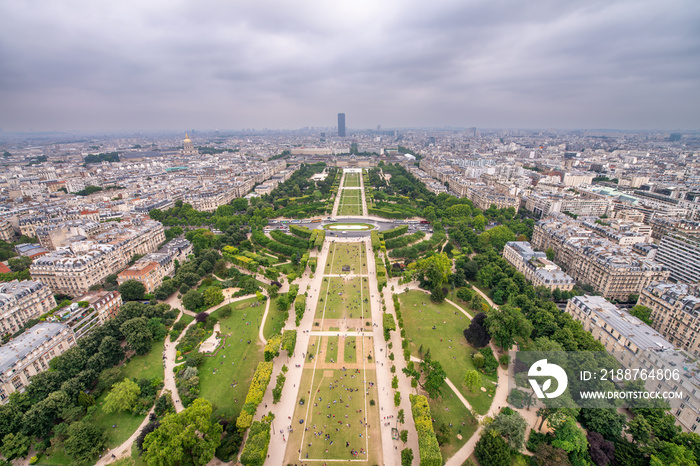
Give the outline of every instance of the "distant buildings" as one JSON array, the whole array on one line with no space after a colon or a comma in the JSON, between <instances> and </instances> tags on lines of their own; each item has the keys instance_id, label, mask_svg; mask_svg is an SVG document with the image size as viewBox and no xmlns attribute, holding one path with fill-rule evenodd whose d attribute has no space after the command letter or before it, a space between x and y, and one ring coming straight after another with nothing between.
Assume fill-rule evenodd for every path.
<instances>
[{"instance_id":1,"label":"distant buildings","mask_svg":"<svg viewBox=\"0 0 700 466\"><path fill-rule=\"evenodd\" d=\"M572 290L575 284L575 280L562 271L557 265L547 259L545 253L534 251L529 242L507 242L503 251L503 257L529 280L530 280L535 287L544 286L550 290L559 289L563 291L568 291Z\"/></svg>"},{"instance_id":2,"label":"distant buildings","mask_svg":"<svg viewBox=\"0 0 700 466\"><path fill-rule=\"evenodd\" d=\"M338 113L338 136L340 137L344 137L346 136L345 115L344 113Z\"/></svg>"},{"instance_id":3,"label":"distant buildings","mask_svg":"<svg viewBox=\"0 0 700 466\"><path fill-rule=\"evenodd\" d=\"M185 156L191 156L198 155L198 150L195 149L191 140L186 133L186 137L183 141L183 146L182 155Z\"/></svg>"},{"instance_id":4,"label":"distant buildings","mask_svg":"<svg viewBox=\"0 0 700 466\"><path fill-rule=\"evenodd\" d=\"M17 333L29 320L35 319L54 308L57 304L49 287L40 281L30 280L20 282L16 280L0 284L0 333L4 335Z\"/></svg>"},{"instance_id":5,"label":"distant buildings","mask_svg":"<svg viewBox=\"0 0 700 466\"><path fill-rule=\"evenodd\" d=\"M22 392L30 382L32 376L49 369L49 361L67 350L77 343L72 329L65 324L44 322L32 327L10 342L0 347L0 403L4 404L8 402L10 394L16 391Z\"/></svg>"}]
</instances>

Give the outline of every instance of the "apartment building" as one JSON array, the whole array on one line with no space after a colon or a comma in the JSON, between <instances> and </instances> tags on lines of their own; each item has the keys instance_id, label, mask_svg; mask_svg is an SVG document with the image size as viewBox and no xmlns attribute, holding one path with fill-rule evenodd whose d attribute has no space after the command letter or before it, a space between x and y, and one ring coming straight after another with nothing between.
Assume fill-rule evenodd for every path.
<instances>
[{"instance_id":1,"label":"apartment building","mask_svg":"<svg viewBox=\"0 0 700 466\"><path fill-rule=\"evenodd\" d=\"M119 273L117 279L119 285L129 280L135 280L143 283L146 289L146 293L151 293L162 284L164 277L174 274L174 264L173 257L167 253L151 253L138 260L131 266Z\"/></svg>"},{"instance_id":2,"label":"apartment building","mask_svg":"<svg viewBox=\"0 0 700 466\"><path fill-rule=\"evenodd\" d=\"M472 201L475 206L483 210L489 209L491 205L495 205L499 209L504 209L512 206L517 211L520 205L520 199L516 196L505 195L499 192L495 187L486 185L482 183L477 183L467 187L466 197Z\"/></svg>"},{"instance_id":3,"label":"apartment building","mask_svg":"<svg viewBox=\"0 0 700 466\"><path fill-rule=\"evenodd\" d=\"M81 241L98 234L104 229L104 224L95 221L87 220L71 220L57 224L42 225L35 228L35 233L41 245L50 250L54 250L62 246L66 246L73 241Z\"/></svg>"},{"instance_id":4,"label":"apartment building","mask_svg":"<svg viewBox=\"0 0 700 466\"><path fill-rule=\"evenodd\" d=\"M163 246L158 252L167 253L171 255L174 261L176 260L181 263L187 260L188 256L193 253L193 246L191 242L184 238L174 238Z\"/></svg>"},{"instance_id":5,"label":"apartment building","mask_svg":"<svg viewBox=\"0 0 700 466\"><path fill-rule=\"evenodd\" d=\"M11 242L14 241L16 236L14 228L10 222L5 219L0 219L0 240L7 242Z\"/></svg>"},{"instance_id":6,"label":"apartment building","mask_svg":"<svg viewBox=\"0 0 700 466\"><path fill-rule=\"evenodd\" d=\"M584 330L589 331L625 369L663 370L668 371L679 370L681 375L679 380L670 379L648 378L644 387L649 391L682 392L685 396L681 399L670 399L671 411L677 422L686 432L697 432L700 425L700 368L695 361L690 359L681 351L676 349L673 343L667 340L657 331L633 316L599 296L585 296L572 297L567 303L566 312L583 325Z\"/></svg>"},{"instance_id":7,"label":"apartment building","mask_svg":"<svg viewBox=\"0 0 700 466\"><path fill-rule=\"evenodd\" d=\"M653 322L653 327L672 343L678 347L696 356L700 356L700 341L698 337L700 330L700 299L697 287L686 284L662 283L655 283L645 287L640 295L638 304L651 308L651 318Z\"/></svg>"},{"instance_id":8,"label":"apartment building","mask_svg":"<svg viewBox=\"0 0 700 466\"><path fill-rule=\"evenodd\" d=\"M83 295L76 298L73 302L87 302L89 306L97 311L100 323L103 324L116 316L122 304L121 294L117 291L109 291L101 290L99 291L91 291Z\"/></svg>"},{"instance_id":9,"label":"apartment building","mask_svg":"<svg viewBox=\"0 0 700 466\"><path fill-rule=\"evenodd\" d=\"M632 295L638 295L644 287L654 281L666 281L671 273L655 260L639 255L630 248L621 246L607 239L598 237L594 232L573 219L551 217L535 223L531 244L537 250L552 249L555 254L554 261L562 267L566 273L581 283L589 284L598 292L609 299L626 300Z\"/></svg>"},{"instance_id":10,"label":"apartment building","mask_svg":"<svg viewBox=\"0 0 700 466\"><path fill-rule=\"evenodd\" d=\"M547 259L545 252L534 251L529 242L507 242L503 251L503 257L529 280L530 280L535 287L544 286L550 290L559 289L563 291L568 291L572 290L575 284L575 280L562 271L560 267Z\"/></svg>"},{"instance_id":11,"label":"apartment building","mask_svg":"<svg viewBox=\"0 0 700 466\"><path fill-rule=\"evenodd\" d=\"M651 234L654 239L660 240L667 234L674 232L685 234L691 236L700 236L700 222L685 219L669 217L655 217L650 220L650 226L652 230Z\"/></svg>"},{"instance_id":12,"label":"apartment building","mask_svg":"<svg viewBox=\"0 0 700 466\"><path fill-rule=\"evenodd\" d=\"M528 194L525 204L526 209L541 217L545 217L552 213L560 213L567 212L579 216L600 216L605 215L612 210L612 206L611 202L605 199L590 199L568 193L557 194L553 193L536 192Z\"/></svg>"},{"instance_id":13,"label":"apartment building","mask_svg":"<svg viewBox=\"0 0 700 466\"><path fill-rule=\"evenodd\" d=\"M15 280L0 284L0 335L14 334L31 319L35 319L52 309L57 305L50 288L40 281L27 280L22 282Z\"/></svg>"},{"instance_id":14,"label":"apartment building","mask_svg":"<svg viewBox=\"0 0 700 466\"><path fill-rule=\"evenodd\" d=\"M0 347L0 405L8 402L10 394L16 391L23 392L29 383L32 376L49 369L49 361L67 350L77 343L72 329L64 324L44 322L32 327L15 339Z\"/></svg>"},{"instance_id":15,"label":"apartment building","mask_svg":"<svg viewBox=\"0 0 700 466\"><path fill-rule=\"evenodd\" d=\"M655 258L662 264L670 270L670 278L676 281L690 283L697 283L700 279L700 238L680 233L669 233L662 238Z\"/></svg>"},{"instance_id":16,"label":"apartment building","mask_svg":"<svg viewBox=\"0 0 700 466\"><path fill-rule=\"evenodd\" d=\"M60 249L35 259L30 268L30 273L33 279L38 280L48 285L53 292L75 296L88 292L91 286L102 283L107 276L115 273L123 268L127 261L121 249L111 244L99 244L91 242L73 243L69 249Z\"/></svg>"}]
</instances>

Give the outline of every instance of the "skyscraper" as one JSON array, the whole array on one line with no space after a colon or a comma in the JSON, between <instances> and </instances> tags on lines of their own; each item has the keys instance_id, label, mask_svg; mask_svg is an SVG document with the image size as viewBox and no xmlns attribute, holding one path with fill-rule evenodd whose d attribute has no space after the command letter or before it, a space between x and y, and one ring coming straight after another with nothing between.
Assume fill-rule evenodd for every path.
<instances>
[{"instance_id":1,"label":"skyscraper","mask_svg":"<svg viewBox=\"0 0 700 466\"><path fill-rule=\"evenodd\" d=\"M338 116L338 136L341 137L345 137L346 135L345 118L345 114L343 113L339 113Z\"/></svg>"}]
</instances>

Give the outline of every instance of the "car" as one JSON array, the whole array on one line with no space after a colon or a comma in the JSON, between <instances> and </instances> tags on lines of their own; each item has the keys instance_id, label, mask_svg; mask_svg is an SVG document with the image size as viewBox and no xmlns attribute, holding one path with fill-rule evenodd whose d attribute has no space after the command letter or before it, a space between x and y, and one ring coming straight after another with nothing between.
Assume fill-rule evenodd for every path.
<instances>
[{"instance_id":1,"label":"car","mask_svg":"<svg viewBox=\"0 0 700 466\"><path fill-rule=\"evenodd\" d=\"M342 231L342 234L346 234L348 232L346 231Z\"/></svg>"}]
</instances>

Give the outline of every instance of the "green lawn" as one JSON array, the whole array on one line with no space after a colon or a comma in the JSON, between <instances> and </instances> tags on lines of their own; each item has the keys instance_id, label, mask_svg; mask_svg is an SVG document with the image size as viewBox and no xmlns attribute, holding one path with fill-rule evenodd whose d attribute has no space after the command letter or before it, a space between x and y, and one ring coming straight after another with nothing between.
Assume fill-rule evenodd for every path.
<instances>
[{"instance_id":1,"label":"green lawn","mask_svg":"<svg viewBox=\"0 0 700 466\"><path fill-rule=\"evenodd\" d=\"M440 449L443 456L443 461L445 461L455 454L468 440L474 433L478 427L478 423L468 410L446 385L441 398L437 400L429 400L432 420L434 419L433 427L436 429L443 424L449 428L449 442L442 445ZM458 434L462 437L460 440Z\"/></svg>"},{"instance_id":2,"label":"green lawn","mask_svg":"<svg viewBox=\"0 0 700 466\"><path fill-rule=\"evenodd\" d=\"M369 283L367 277L355 277L347 280L339 277L324 277L323 286L316 312L315 319L342 319L346 318L359 319L369 316Z\"/></svg>"},{"instance_id":3,"label":"green lawn","mask_svg":"<svg viewBox=\"0 0 700 466\"><path fill-rule=\"evenodd\" d=\"M272 336L280 333L285 324L285 315L289 316L287 311L287 313L280 311L277 304L279 298L271 299L269 312L263 328L263 333L266 339L268 339Z\"/></svg>"},{"instance_id":4,"label":"green lawn","mask_svg":"<svg viewBox=\"0 0 700 466\"><path fill-rule=\"evenodd\" d=\"M344 340L345 344L344 361L346 363L353 363L357 362L356 346L357 342L355 337L348 337Z\"/></svg>"},{"instance_id":5,"label":"green lawn","mask_svg":"<svg viewBox=\"0 0 700 466\"><path fill-rule=\"evenodd\" d=\"M325 362L330 363L338 362L338 339L337 335L332 337L323 337L323 339L327 339L327 342L325 358Z\"/></svg>"},{"instance_id":6,"label":"green lawn","mask_svg":"<svg viewBox=\"0 0 700 466\"><path fill-rule=\"evenodd\" d=\"M200 397L208 400L216 406L217 413L235 417L239 414L244 402L254 372L259 362L263 360L262 350L263 346L258 337L260 322L265 305L250 307L258 301L255 297L232 304L233 311L228 318L220 319L221 331L222 335L229 335L215 356L207 357L199 370L200 386ZM218 310L211 314L218 317Z\"/></svg>"},{"instance_id":7,"label":"green lawn","mask_svg":"<svg viewBox=\"0 0 700 466\"><path fill-rule=\"evenodd\" d=\"M343 187L359 187L361 186L360 179L360 174L358 173L347 173L344 178Z\"/></svg>"},{"instance_id":8,"label":"green lawn","mask_svg":"<svg viewBox=\"0 0 700 466\"><path fill-rule=\"evenodd\" d=\"M471 354L472 348L467 342L463 335L463 331L470 323L470 319L450 304L446 302L436 304L431 301L429 295L421 291L414 291L407 293L400 293L401 310L407 337L410 343L411 354L416 357L423 358L419 353L421 345L424 352L430 349L432 358L440 362L448 377L458 388L464 397L470 402L477 413L485 414L490 406L495 388L496 376L486 376L482 374L482 386L486 388L486 392L478 391L474 395L462 383L464 375L467 371L475 368L472 361ZM450 390L446 385L443 390Z\"/></svg>"},{"instance_id":9,"label":"green lawn","mask_svg":"<svg viewBox=\"0 0 700 466\"><path fill-rule=\"evenodd\" d=\"M96 401L97 408L94 414L94 422L96 426L106 431L107 447L113 448L121 444L133 434L143 420L144 416L135 416L128 412L123 412L107 414L101 409L109 391L105 391ZM164 375L162 354L165 342L160 341L153 344L151 350L146 355L133 357L129 362L124 365L122 372L124 378L129 378L135 381L142 378L151 379L158 377L162 380Z\"/></svg>"},{"instance_id":10,"label":"green lawn","mask_svg":"<svg viewBox=\"0 0 700 466\"><path fill-rule=\"evenodd\" d=\"M159 341L153 343L151 350L146 355L140 356L134 356L124 367L123 373L126 378L139 379L143 378L150 379L157 377L163 379L164 375L163 362L162 355L164 347L164 341ZM185 315L183 317L192 317Z\"/></svg>"},{"instance_id":11,"label":"green lawn","mask_svg":"<svg viewBox=\"0 0 700 466\"><path fill-rule=\"evenodd\" d=\"M328 261L324 269L324 274L356 274L367 275L367 258L364 244L360 243L333 243L329 252ZM349 266L350 272L343 272L343 266Z\"/></svg>"},{"instance_id":12,"label":"green lawn","mask_svg":"<svg viewBox=\"0 0 700 466\"><path fill-rule=\"evenodd\" d=\"M363 210L361 192L360 190L342 190L340 202L338 209L338 215L361 215Z\"/></svg>"}]
</instances>

